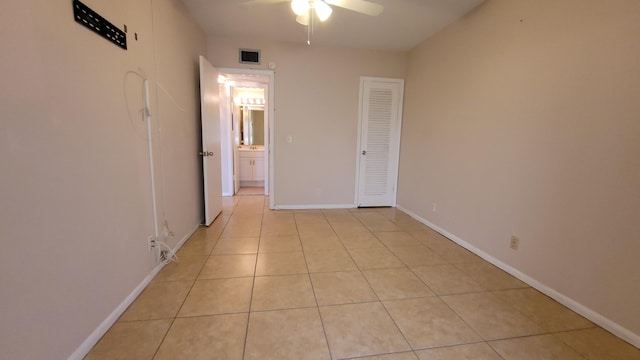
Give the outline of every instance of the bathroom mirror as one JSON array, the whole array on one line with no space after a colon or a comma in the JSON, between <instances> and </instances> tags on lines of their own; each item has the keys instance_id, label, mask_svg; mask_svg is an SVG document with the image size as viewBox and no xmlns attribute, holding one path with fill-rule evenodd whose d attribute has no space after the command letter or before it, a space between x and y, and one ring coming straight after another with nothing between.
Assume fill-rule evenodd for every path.
<instances>
[{"instance_id":1,"label":"bathroom mirror","mask_svg":"<svg viewBox=\"0 0 640 360\"><path fill-rule=\"evenodd\" d=\"M260 145L264 146L264 109L261 107L256 107L242 106L242 121L240 121L241 145Z\"/></svg>"}]
</instances>

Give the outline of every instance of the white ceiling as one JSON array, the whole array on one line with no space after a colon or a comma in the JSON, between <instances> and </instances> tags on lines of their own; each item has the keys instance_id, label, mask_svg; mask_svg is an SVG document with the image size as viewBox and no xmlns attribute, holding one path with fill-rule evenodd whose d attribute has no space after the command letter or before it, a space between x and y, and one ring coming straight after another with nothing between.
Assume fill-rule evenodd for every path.
<instances>
[{"instance_id":1,"label":"white ceiling","mask_svg":"<svg viewBox=\"0 0 640 360\"><path fill-rule=\"evenodd\" d=\"M382 14L376 17L364 15L333 6L333 15L324 23L316 22L311 40L311 45L335 46L368 49L400 51L409 50L450 23L461 17L483 2L485 0L369 0L384 6ZM306 28L295 21L295 15L290 8L290 1L284 0L274 3L253 3L247 4L247 0L183 0L191 13L207 35L237 36L305 44L307 39Z\"/></svg>"}]
</instances>

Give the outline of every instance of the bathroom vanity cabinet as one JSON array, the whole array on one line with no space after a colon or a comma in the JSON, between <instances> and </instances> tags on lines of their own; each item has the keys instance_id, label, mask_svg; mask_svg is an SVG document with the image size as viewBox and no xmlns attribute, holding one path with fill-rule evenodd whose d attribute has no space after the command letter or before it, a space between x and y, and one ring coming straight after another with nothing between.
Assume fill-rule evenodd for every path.
<instances>
[{"instance_id":1,"label":"bathroom vanity cabinet","mask_svg":"<svg viewBox=\"0 0 640 360\"><path fill-rule=\"evenodd\" d=\"M265 171L264 166L264 149L239 149L239 178L241 182L264 182L264 175ZM255 186L259 184L251 184Z\"/></svg>"}]
</instances>

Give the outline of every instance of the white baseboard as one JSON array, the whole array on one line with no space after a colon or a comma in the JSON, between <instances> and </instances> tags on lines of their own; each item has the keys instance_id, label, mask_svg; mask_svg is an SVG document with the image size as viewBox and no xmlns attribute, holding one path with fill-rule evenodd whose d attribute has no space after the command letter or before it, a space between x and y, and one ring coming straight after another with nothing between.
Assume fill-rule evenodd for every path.
<instances>
[{"instance_id":1,"label":"white baseboard","mask_svg":"<svg viewBox=\"0 0 640 360\"><path fill-rule=\"evenodd\" d=\"M173 249L174 252L176 252L186 243L202 224L201 222L200 224L194 225L196 226L192 228L192 230L187 233L176 245Z\"/></svg>"},{"instance_id":2,"label":"white baseboard","mask_svg":"<svg viewBox=\"0 0 640 360\"><path fill-rule=\"evenodd\" d=\"M164 263L160 262L142 281L111 313L83 342L69 357L68 360L82 360L91 350L104 335L115 323L118 319L141 293L165 265ZM175 246L173 250L176 251L193 235L200 225L199 224L190 232Z\"/></svg>"},{"instance_id":3,"label":"white baseboard","mask_svg":"<svg viewBox=\"0 0 640 360\"><path fill-rule=\"evenodd\" d=\"M273 208L276 210L311 210L332 209L350 209L357 207L353 204L315 204L313 205L277 205Z\"/></svg>"},{"instance_id":4,"label":"white baseboard","mask_svg":"<svg viewBox=\"0 0 640 360\"><path fill-rule=\"evenodd\" d=\"M505 263L445 230L401 206L397 204L397 208L401 210L416 220L426 225L451 240L482 258L550 297L608 331L638 348L640 348L640 335L635 333L575 300L552 288L532 277Z\"/></svg>"}]
</instances>

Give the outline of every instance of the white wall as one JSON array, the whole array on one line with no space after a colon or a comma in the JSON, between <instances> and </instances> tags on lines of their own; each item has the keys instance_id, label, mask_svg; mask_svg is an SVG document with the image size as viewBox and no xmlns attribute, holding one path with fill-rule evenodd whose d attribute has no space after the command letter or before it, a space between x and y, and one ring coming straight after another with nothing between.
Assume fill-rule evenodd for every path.
<instances>
[{"instance_id":1,"label":"white wall","mask_svg":"<svg viewBox=\"0 0 640 360\"><path fill-rule=\"evenodd\" d=\"M0 180L0 238L3 259L0 263L0 339L1 359L61 359L69 357L145 279L158 266L154 254L148 252L146 238L154 233L146 129L139 110L142 106L142 79L131 71L145 74L150 80L153 126L156 139L162 139L162 159L158 140L154 143L158 188L160 213L165 214L177 238L167 240L172 245L193 230L201 220L199 167L193 154L198 148L197 55L204 52L204 36L179 3L171 0L141 1L121 0L108 2L89 0L83 1L117 26L128 25L129 51L124 51L74 22L71 1L66 0L6 2L0 14L0 43L4 44L0 57ZM168 91L156 92L157 81ZM159 124L162 128L162 137L157 136ZM138 32L139 40L134 40L133 32Z\"/></svg>"},{"instance_id":2,"label":"white wall","mask_svg":"<svg viewBox=\"0 0 640 360\"><path fill-rule=\"evenodd\" d=\"M640 72L640 2L624 0L601 1L557 0L490 0L478 9L419 46L410 53L406 87L398 199L399 205L563 296L626 339L640 346L640 269L637 262L640 249L637 227L640 210ZM518 251L509 250L509 238L513 234L521 238ZM436 202L437 212L431 210Z\"/></svg>"},{"instance_id":3,"label":"white wall","mask_svg":"<svg viewBox=\"0 0 640 360\"><path fill-rule=\"evenodd\" d=\"M163 160L162 173L164 181L165 201L164 206L169 227L177 236L168 240L171 247L188 234L203 220L203 197L202 158L197 154L202 150L200 111L199 74L198 57L206 54L205 35L179 0L153 0L154 34L156 55L157 91L159 105L158 124L162 139L161 154Z\"/></svg>"},{"instance_id":4,"label":"white wall","mask_svg":"<svg viewBox=\"0 0 640 360\"><path fill-rule=\"evenodd\" d=\"M406 53L355 50L351 49L307 46L303 37L299 44L266 42L258 40L220 37L209 38L207 46L210 61L214 66L230 68L253 68L266 70L269 62L275 62L275 117L274 122L275 148L275 206L280 207L313 207L354 206L355 189L359 84L360 76L404 78L406 66ZM238 63L238 48L262 49L262 64L256 68ZM292 136L292 143L287 143L287 136Z\"/></svg>"}]
</instances>

